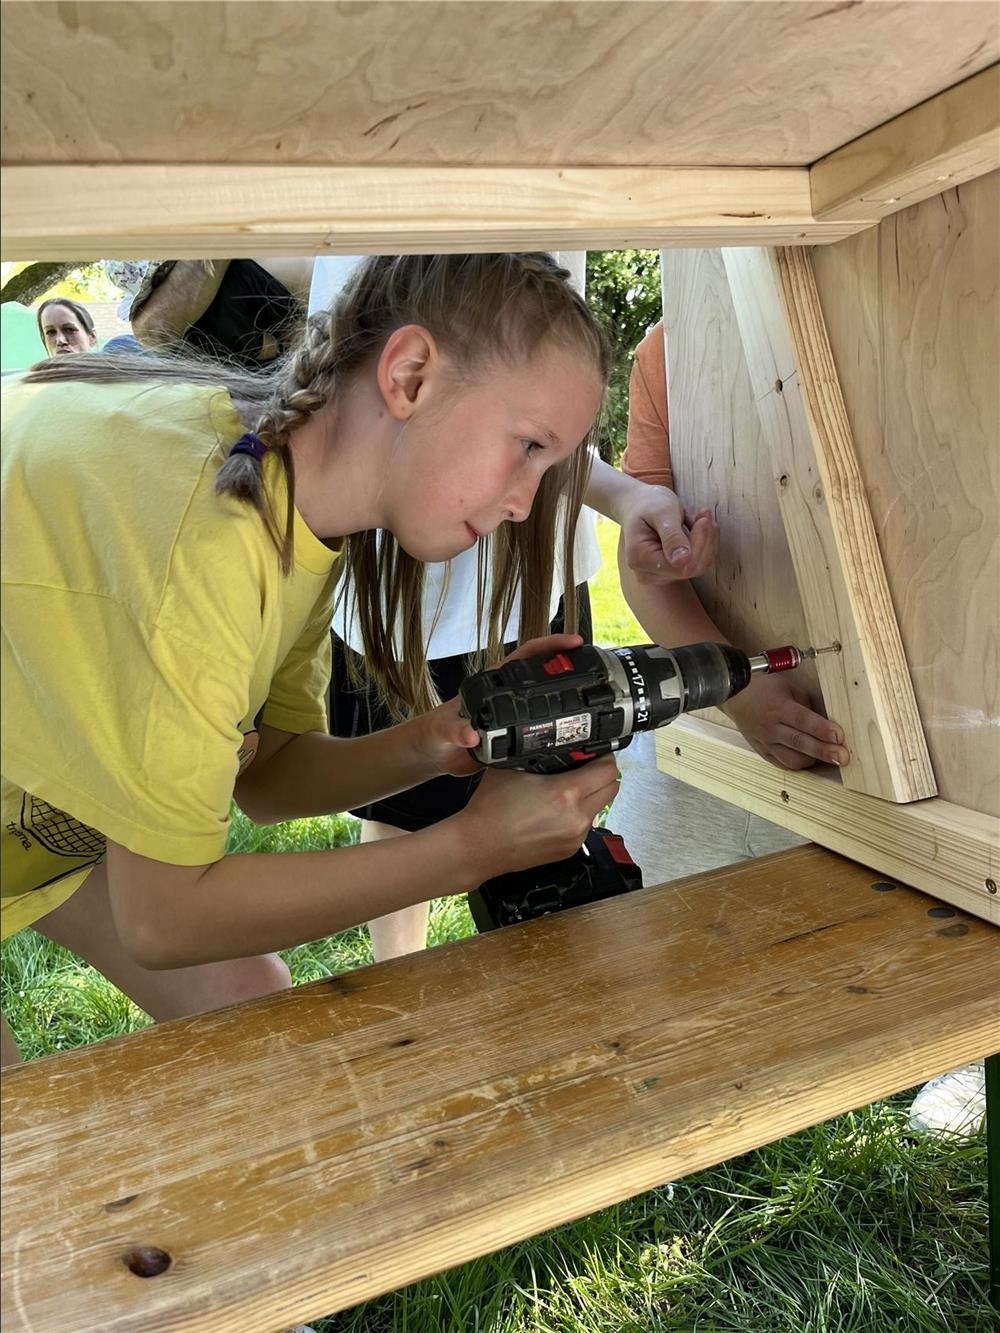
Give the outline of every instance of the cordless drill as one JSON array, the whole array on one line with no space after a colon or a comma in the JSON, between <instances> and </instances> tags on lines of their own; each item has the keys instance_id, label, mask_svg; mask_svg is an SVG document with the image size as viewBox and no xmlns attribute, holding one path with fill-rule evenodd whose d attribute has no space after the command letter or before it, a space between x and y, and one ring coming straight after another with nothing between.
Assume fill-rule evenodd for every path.
<instances>
[{"instance_id":1,"label":"cordless drill","mask_svg":"<svg viewBox=\"0 0 1000 1333\"><path fill-rule=\"evenodd\" d=\"M481 738L471 753L486 766L526 769L540 774L566 771L601 754L625 748L636 732L655 729L690 711L724 703L748 686L753 674L789 671L821 652L839 651L839 643L819 649L786 646L750 656L728 645L708 642L668 650L651 644L607 650L590 644L533 659L515 660L468 677L460 687L464 711ZM469 894L469 904L479 932L517 923L642 888L642 875L619 836L608 829L592 829L580 851L565 860L497 876Z\"/></svg>"},{"instance_id":2,"label":"cordless drill","mask_svg":"<svg viewBox=\"0 0 1000 1333\"><path fill-rule=\"evenodd\" d=\"M688 711L721 705L747 687L754 673L786 672L821 652L838 651L839 645L818 649L786 646L750 656L729 645L707 642L670 649L650 644L609 649L587 645L536 658L516 660L467 677L460 688L464 711L481 738L472 753L483 765L550 773L568 770L599 755L626 748L635 733L662 727Z\"/></svg>"}]
</instances>

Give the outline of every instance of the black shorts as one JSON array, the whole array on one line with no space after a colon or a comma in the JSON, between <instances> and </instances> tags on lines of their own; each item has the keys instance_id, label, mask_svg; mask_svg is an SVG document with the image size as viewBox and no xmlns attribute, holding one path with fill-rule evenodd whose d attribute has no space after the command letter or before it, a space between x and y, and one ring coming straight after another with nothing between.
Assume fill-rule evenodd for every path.
<instances>
[{"instance_id":1,"label":"black shorts","mask_svg":"<svg viewBox=\"0 0 1000 1333\"><path fill-rule=\"evenodd\" d=\"M455 814L467 804L481 776L477 774L467 778L444 776L349 812L360 818L379 822L407 831L417 831ZM371 734L393 725L393 719L373 688L355 688L348 676L348 657L360 666L361 658L333 633L333 668L328 697L328 709L331 735L347 738ZM460 655L429 662L431 675L441 700L453 699L468 671L466 656ZM593 638L588 585L584 584L577 589L579 632L588 643ZM552 633L563 633L563 604L561 599L550 629Z\"/></svg>"}]
</instances>

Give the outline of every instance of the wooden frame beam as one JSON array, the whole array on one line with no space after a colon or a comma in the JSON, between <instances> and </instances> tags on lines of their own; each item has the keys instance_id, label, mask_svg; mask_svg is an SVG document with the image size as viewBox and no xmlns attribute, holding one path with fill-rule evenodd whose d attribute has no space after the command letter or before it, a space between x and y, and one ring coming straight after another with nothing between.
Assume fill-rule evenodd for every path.
<instances>
[{"instance_id":1,"label":"wooden frame beam","mask_svg":"<svg viewBox=\"0 0 1000 1333\"><path fill-rule=\"evenodd\" d=\"M230 257L234 254L297 254L452 252L528 249L597 249L678 245L811 244L834 242L865 227L855 222L817 222L812 216L807 168L634 168L350 167L188 164L71 165L6 167L0 222L3 259L90 259L102 257ZM86 207L66 209L69 200L86 201Z\"/></svg>"},{"instance_id":2,"label":"wooden frame beam","mask_svg":"<svg viewBox=\"0 0 1000 1333\"><path fill-rule=\"evenodd\" d=\"M839 642L842 651L818 658L818 674L830 715L843 725L853 761L842 773L846 787L893 801L909 801L935 795L936 787L912 685L808 254L800 249L723 251L754 397L769 448L780 507L811 640L819 646Z\"/></svg>"},{"instance_id":3,"label":"wooden frame beam","mask_svg":"<svg viewBox=\"0 0 1000 1333\"><path fill-rule=\"evenodd\" d=\"M778 768L757 755L739 733L729 727L688 717L655 734L658 769L862 864L887 877L922 890L1000 927L1000 820L936 798L907 805L895 804L849 790L829 768L794 771Z\"/></svg>"},{"instance_id":4,"label":"wooden frame beam","mask_svg":"<svg viewBox=\"0 0 1000 1333\"><path fill-rule=\"evenodd\" d=\"M1000 167L1000 65L993 65L813 163L810 173L812 205L817 220L871 222Z\"/></svg>"}]
</instances>

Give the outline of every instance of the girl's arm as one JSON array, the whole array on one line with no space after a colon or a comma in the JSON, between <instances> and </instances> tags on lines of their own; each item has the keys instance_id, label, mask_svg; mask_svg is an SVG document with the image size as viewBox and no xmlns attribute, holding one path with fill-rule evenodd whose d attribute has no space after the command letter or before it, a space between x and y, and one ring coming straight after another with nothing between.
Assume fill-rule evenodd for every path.
<instances>
[{"instance_id":1,"label":"girl's arm","mask_svg":"<svg viewBox=\"0 0 1000 1333\"><path fill-rule=\"evenodd\" d=\"M407 837L330 851L226 856L210 864L184 866L151 859L108 840L108 880L115 923L124 945L143 967L161 969L269 952L312 940L441 894L471 889L497 874L565 858L577 850L597 814L617 793L617 768L609 755L566 774L542 776L518 772L487 771L468 805L457 815ZM297 736L264 727L256 756L238 785L237 798L251 816L261 821L340 810L442 773L471 773L480 767L467 751L477 738L454 700L403 725L369 737L343 742L315 733ZM579 635L555 635L527 642L512 657L577 647Z\"/></svg>"},{"instance_id":2,"label":"girl's arm","mask_svg":"<svg viewBox=\"0 0 1000 1333\"><path fill-rule=\"evenodd\" d=\"M458 701L451 701L429 714L369 735L353 738L339 738L316 732L293 734L262 726L256 757L237 782L234 795L241 809L258 824L269 824L364 806L448 772L459 775L476 771L477 765L469 757L465 767L460 756L478 743L478 735L458 717Z\"/></svg>"},{"instance_id":3,"label":"girl's arm","mask_svg":"<svg viewBox=\"0 0 1000 1333\"><path fill-rule=\"evenodd\" d=\"M469 804L455 816L406 837L328 851L227 856L209 866L183 867L148 859L109 841L107 857L108 880L115 925L125 946L140 965L152 969L173 968L269 952L307 942L446 892L467 891L498 874L564 858L576 852L598 812L615 797L618 773L610 755L565 774L543 776L511 771L488 771Z\"/></svg>"},{"instance_id":4,"label":"girl's arm","mask_svg":"<svg viewBox=\"0 0 1000 1333\"><path fill-rule=\"evenodd\" d=\"M461 700L457 697L409 721L366 736L347 739L316 732L294 734L263 726L254 760L237 781L234 796L245 813L257 823L273 823L363 806L441 775L470 776L482 768L469 752L480 741L477 733L460 713ZM558 634L527 641L504 660L549 654L578 646L583 641L578 634Z\"/></svg>"}]
</instances>

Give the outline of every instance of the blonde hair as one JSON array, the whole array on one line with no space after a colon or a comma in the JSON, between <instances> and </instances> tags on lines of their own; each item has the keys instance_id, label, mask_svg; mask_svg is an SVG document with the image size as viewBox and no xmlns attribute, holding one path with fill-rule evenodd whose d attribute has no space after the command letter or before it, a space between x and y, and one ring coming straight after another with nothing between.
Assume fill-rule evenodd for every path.
<instances>
[{"instance_id":1,"label":"blonde hair","mask_svg":"<svg viewBox=\"0 0 1000 1333\"><path fill-rule=\"evenodd\" d=\"M259 512L277 548L284 572L293 564L294 477L289 436L375 360L392 331L410 323L424 326L448 355L458 376L483 376L491 365L521 366L543 348L558 347L588 362L605 385L611 364L603 333L564 270L546 253L519 254L377 256L359 265L331 309L310 318L298 346L271 369L250 373L194 357L93 355L40 363L26 377L28 381L148 382L162 380L221 385L235 398L258 409L254 433L280 459L286 479L288 502L284 516L273 515L263 486L260 460L243 453L229 455L217 473L216 492L247 502ZM502 651L501 636L520 586L519 641L547 633L558 506L565 495L564 551L566 627L575 629L577 616L572 553L578 515L589 474L592 440L546 472L526 522L504 524L479 548L479 616L483 657L496 661ZM403 551L390 532L368 531L347 536L342 561L351 574L364 649L365 668L397 715L425 709L437 701L427 670L422 630L423 565ZM493 586L487 606L484 591L489 571Z\"/></svg>"}]
</instances>

